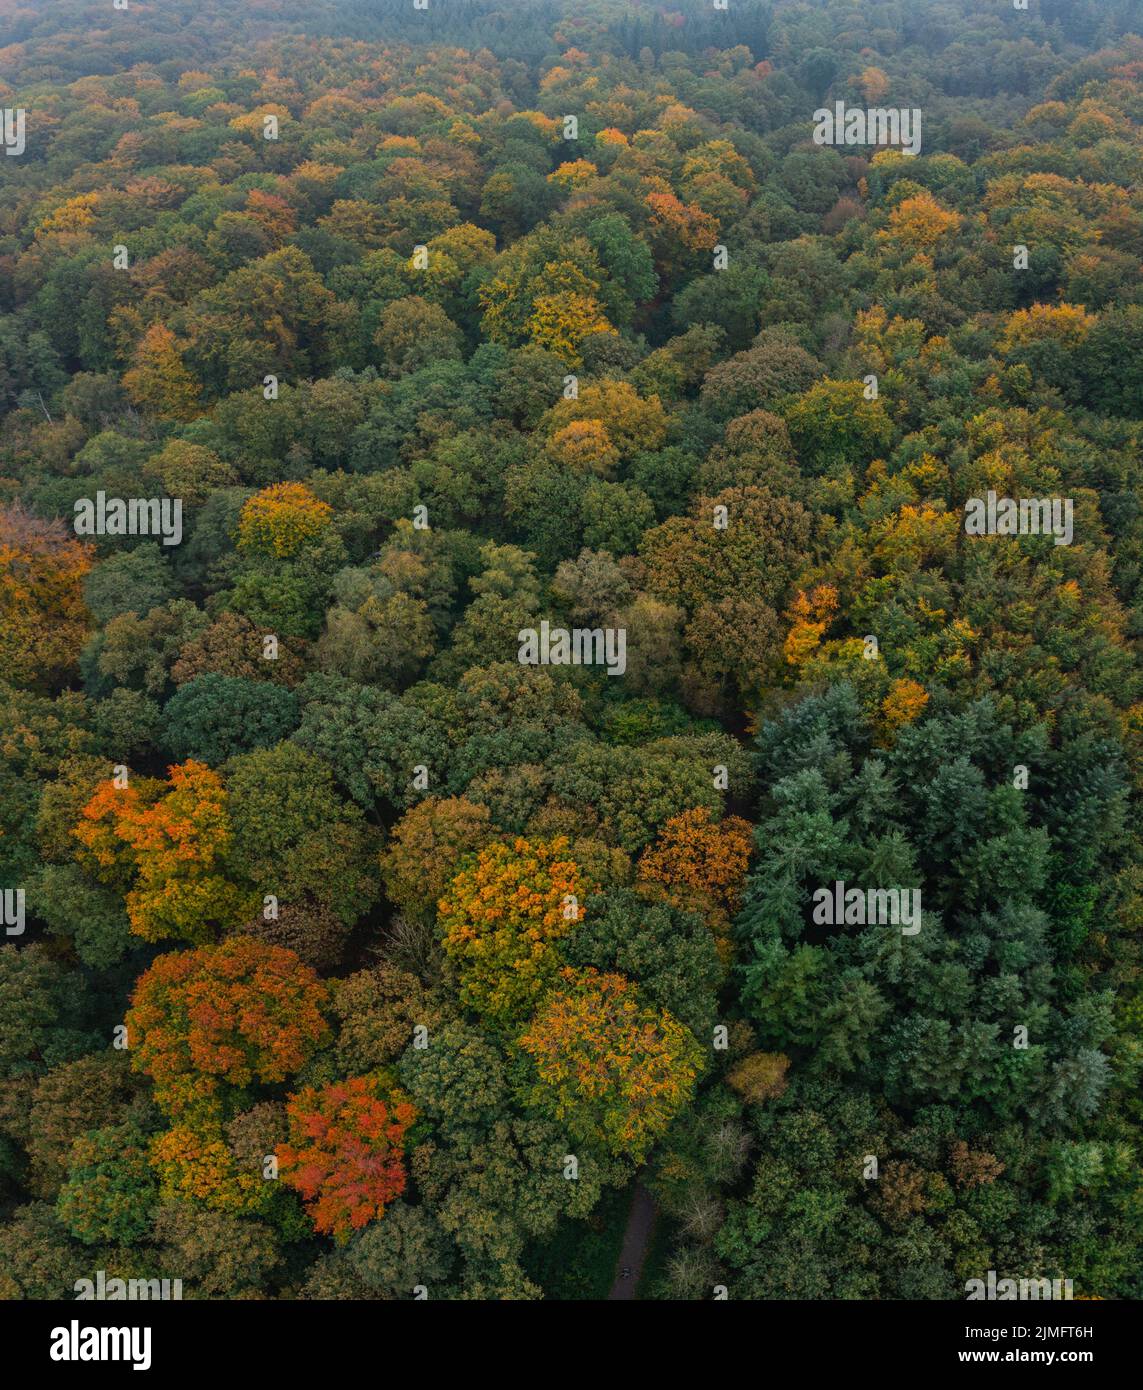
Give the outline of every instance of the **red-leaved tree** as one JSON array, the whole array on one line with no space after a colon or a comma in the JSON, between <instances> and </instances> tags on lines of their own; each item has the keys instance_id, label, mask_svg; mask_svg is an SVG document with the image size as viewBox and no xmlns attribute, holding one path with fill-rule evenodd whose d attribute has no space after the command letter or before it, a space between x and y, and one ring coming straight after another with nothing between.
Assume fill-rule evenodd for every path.
<instances>
[{"instance_id":1,"label":"red-leaved tree","mask_svg":"<svg viewBox=\"0 0 1143 1390\"><path fill-rule=\"evenodd\" d=\"M294 952L239 935L217 946L158 956L137 984L127 1022L133 1067L152 1076L156 1101L170 1116L184 1120L215 1118L240 1108L252 1087L286 1081L329 1036L322 1010L328 998L325 986Z\"/></svg>"},{"instance_id":2,"label":"red-leaved tree","mask_svg":"<svg viewBox=\"0 0 1143 1390\"><path fill-rule=\"evenodd\" d=\"M277 1147L280 1179L300 1193L318 1232L345 1240L351 1232L384 1215L385 1206L403 1193L406 1183L403 1146L405 1134L417 1115L412 1104L400 1094L394 1094L379 1076L355 1077L319 1088L307 1087L288 1100L289 1141Z\"/></svg>"}]
</instances>

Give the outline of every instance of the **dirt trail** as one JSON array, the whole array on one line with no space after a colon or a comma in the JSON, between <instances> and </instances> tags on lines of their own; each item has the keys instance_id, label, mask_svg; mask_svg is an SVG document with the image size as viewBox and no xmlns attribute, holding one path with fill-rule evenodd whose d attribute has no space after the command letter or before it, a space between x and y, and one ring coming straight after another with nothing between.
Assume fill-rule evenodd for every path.
<instances>
[{"instance_id":1,"label":"dirt trail","mask_svg":"<svg viewBox=\"0 0 1143 1390\"><path fill-rule=\"evenodd\" d=\"M615 1277L608 1300L633 1300L637 1298L638 1289L656 1217L656 1209L652 1197L641 1181L636 1181ZM626 1269L632 1272L624 1279L622 1272Z\"/></svg>"}]
</instances>

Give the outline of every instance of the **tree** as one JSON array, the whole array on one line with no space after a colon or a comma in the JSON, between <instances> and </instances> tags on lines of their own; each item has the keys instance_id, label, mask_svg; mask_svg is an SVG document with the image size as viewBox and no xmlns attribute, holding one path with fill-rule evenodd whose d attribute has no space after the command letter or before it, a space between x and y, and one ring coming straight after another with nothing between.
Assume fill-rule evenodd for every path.
<instances>
[{"instance_id":1,"label":"tree","mask_svg":"<svg viewBox=\"0 0 1143 1390\"><path fill-rule=\"evenodd\" d=\"M547 441L546 453L557 464L577 472L595 473L605 477L612 475L619 461L619 453L612 443L601 419L575 420L555 432Z\"/></svg>"},{"instance_id":2,"label":"tree","mask_svg":"<svg viewBox=\"0 0 1143 1390\"><path fill-rule=\"evenodd\" d=\"M193 1125L177 1124L154 1139L151 1145L149 1163L158 1174L160 1199L164 1201L185 1201L237 1215L266 1213L274 1192L261 1171L241 1169L221 1133L211 1125L197 1122Z\"/></svg>"},{"instance_id":3,"label":"tree","mask_svg":"<svg viewBox=\"0 0 1143 1390\"><path fill-rule=\"evenodd\" d=\"M662 884L685 901L691 893L711 903L715 909L733 915L738 909L751 851L751 828L748 822L732 816L713 824L708 807L699 807L667 820L656 843L645 851L639 862L639 879L645 882Z\"/></svg>"},{"instance_id":4,"label":"tree","mask_svg":"<svg viewBox=\"0 0 1143 1390\"><path fill-rule=\"evenodd\" d=\"M226 610L187 641L181 649L170 671L171 679L179 686L207 674L274 682L292 688L302 679L305 661L304 644L296 644L278 636L273 656L268 658L264 632L252 621L237 613Z\"/></svg>"},{"instance_id":5,"label":"tree","mask_svg":"<svg viewBox=\"0 0 1143 1390\"><path fill-rule=\"evenodd\" d=\"M720 960L714 935L699 915L666 902L650 901L645 894L625 888L613 888L588 901L585 919L560 948L569 965L623 975L637 986L641 996L649 1005L666 1010L699 1037L709 1035L718 1015L718 992L727 971Z\"/></svg>"},{"instance_id":6,"label":"tree","mask_svg":"<svg viewBox=\"0 0 1143 1390\"><path fill-rule=\"evenodd\" d=\"M675 745L669 740L639 748L607 746L583 740L574 744L570 752L553 770L553 790L561 803L583 814L584 807L591 807L598 822L598 834L633 854L647 847L665 821L697 805L708 805L712 811L721 808L721 794L714 788L709 762L698 749Z\"/></svg>"},{"instance_id":7,"label":"tree","mask_svg":"<svg viewBox=\"0 0 1143 1390\"><path fill-rule=\"evenodd\" d=\"M781 398L806 390L822 372L821 364L795 342L776 337L738 354L715 366L707 373L702 386L701 398L705 405L724 419L741 416L772 404Z\"/></svg>"},{"instance_id":8,"label":"tree","mask_svg":"<svg viewBox=\"0 0 1143 1390\"><path fill-rule=\"evenodd\" d=\"M208 940L220 929L236 923L252 910L252 894L226 877L225 861L232 844L229 798L220 776L202 763L191 760L170 769L170 787L162 797L152 785L118 787L113 780L101 784L83 810L74 832L79 862L107 882L128 881L126 908L132 931L150 941L172 936L196 942Z\"/></svg>"},{"instance_id":9,"label":"tree","mask_svg":"<svg viewBox=\"0 0 1143 1390\"><path fill-rule=\"evenodd\" d=\"M693 1093L701 1065L701 1049L693 1036L666 1011L656 1012L642 1005L635 987L619 975L563 969L558 987L519 1039L519 1048L532 1059L538 1079L529 1092L531 1102L566 1123L573 1137L640 1161Z\"/></svg>"},{"instance_id":10,"label":"tree","mask_svg":"<svg viewBox=\"0 0 1143 1390\"><path fill-rule=\"evenodd\" d=\"M805 557L812 534L810 513L800 504L771 494L763 488L730 489L695 503L689 518L671 518L645 535L641 550L648 565L648 588L665 599L680 601L693 611L714 600L736 596L757 596L772 605L778 600ZM714 507L726 507L727 526L715 526Z\"/></svg>"},{"instance_id":11,"label":"tree","mask_svg":"<svg viewBox=\"0 0 1143 1390\"><path fill-rule=\"evenodd\" d=\"M184 364L182 348L174 333L162 323L154 323L144 333L135 350L133 367L123 376L123 386L131 400L144 411L166 420L183 421L191 419L198 413L199 386L190 370Z\"/></svg>"},{"instance_id":12,"label":"tree","mask_svg":"<svg viewBox=\"0 0 1143 1390\"><path fill-rule=\"evenodd\" d=\"M77 1279L89 1277L90 1256L72 1241L51 1204L36 1202L17 1207L0 1228L0 1255L3 1272L0 1276L0 1297L11 1299L60 1300L75 1298Z\"/></svg>"},{"instance_id":13,"label":"tree","mask_svg":"<svg viewBox=\"0 0 1143 1390\"><path fill-rule=\"evenodd\" d=\"M567 560L560 564L551 585L553 593L568 610L574 624L592 627L610 622L631 598L632 590L627 577L610 554L585 548L575 560Z\"/></svg>"},{"instance_id":14,"label":"tree","mask_svg":"<svg viewBox=\"0 0 1143 1390\"><path fill-rule=\"evenodd\" d=\"M345 923L330 906L305 898L294 902L278 904L271 909L268 905L239 928L243 933L266 943L292 951L304 962L320 973L327 973L339 965L345 952L350 934Z\"/></svg>"},{"instance_id":15,"label":"tree","mask_svg":"<svg viewBox=\"0 0 1143 1390\"><path fill-rule=\"evenodd\" d=\"M903 678L895 681L888 694L882 702L881 711L887 726L891 730L912 722L920 716L929 700L928 694L920 683L908 678Z\"/></svg>"},{"instance_id":16,"label":"tree","mask_svg":"<svg viewBox=\"0 0 1143 1390\"><path fill-rule=\"evenodd\" d=\"M359 570L346 570L337 575L334 587L337 604L328 610L324 628L315 650L319 668L341 675L356 683L400 686L410 681L435 648L433 624L426 602L398 589L388 578Z\"/></svg>"},{"instance_id":17,"label":"tree","mask_svg":"<svg viewBox=\"0 0 1143 1390\"><path fill-rule=\"evenodd\" d=\"M381 312L373 342L380 348L390 375L397 376L414 371L440 360L460 359L463 335L443 309L419 296L412 295L392 302Z\"/></svg>"},{"instance_id":18,"label":"tree","mask_svg":"<svg viewBox=\"0 0 1143 1390\"><path fill-rule=\"evenodd\" d=\"M750 1103L757 1104L780 1097L785 1092L788 1083L786 1075L791 1061L785 1054L756 1052L749 1055L736 1064L727 1077L728 1084Z\"/></svg>"},{"instance_id":19,"label":"tree","mask_svg":"<svg viewBox=\"0 0 1143 1390\"><path fill-rule=\"evenodd\" d=\"M21 947L8 943L0 947L0 1074L11 1075L25 1069L25 1064L35 1061L51 1064L70 1060L91 1048L91 1039L68 1027L74 1020L73 1007L69 1007L68 974L41 942Z\"/></svg>"},{"instance_id":20,"label":"tree","mask_svg":"<svg viewBox=\"0 0 1143 1390\"><path fill-rule=\"evenodd\" d=\"M103 624L123 613L131 612L141 615L173 598L173 586L168 568L157 546L141 546L136 549L108 557L89 571L84 582L84 601L96 623Z\"/></svg>"},{"instance_id":21,"label":"tree","mask_svg":"<svg viewBox=\"0 0 1143 1390\"><path fill-rule=\"evenodd\" d=\"M666 439L666 414L657 396L642 399L628 382L607 380L585 387L574 399L562 399L548 412L542 424L544 431L553 437L576 422L597 421L623 460L627 459L639 449L657 449Z\"/></svg>"},{"instance_id":22,"label":"tree","mask_svg":"<svg viewBox=\"0 0 1143 1390\"><path fill-rule=\"evenodd\" d=\"M378 897L375 857L379 846L379 834L367 825L359 808L339 797L329 768L318 757L289 742L235 756L225 767L233 839L226 856L229 872L240 882L251 885L260 897L270 893L284 904L308 898L331 909L349 927Z\"/></svg>"},{"instance_id":23,"label":"tree","mask_svg":"<svg viewBox=\"0 0 1143 1390\"><path fill-rule=\"evenodd\" d=\"M784 414L799 461L814 475L841 476L846 469L857 472L888 448L893 436L893 426L880 399L865 400L863 383L827 380L815 385L792 402Z\"/></svg>"},{"instance_id":24,"label":"tree","mask_svg":"<svg viewBox=\"0 0 1143 1390\"><path fill-rule=\"evenodd\" d=\"M439 921L446 953L458 968L461 1000L499 1027L524 1021L554 980L560 967L558 942L584 918L583 902L589 889L576 864L566 857L568 842L565 838L533 842L520 838L511 845L495 842L479 852L472 867L462 868L451 881L439 903Z\"/></svg>"},{"instance_id":25,"label":"tree","mask_svg":"<svg viewBox=\"0 0 1143 1390\"><path fill-rule=\"evenodd\" d=\"M300 719L299 702L293 693L279 686L244 678L207 673L182 685L163 710L163 735L165 743L177 758L192 758L216 767L235 754L276 744L292 734Z\"/></svg>"},{"instance_id":26,"label":"tree","mask_svg":"<svg viewBox=\"0 0 1143 1390\"><path fill-rule=\"evenodd\" d=\"M648 230L657 263L664 274L673 274L695 259L700 253L712 251L718 241L719 229L718 219L694 205L685 204L672 192L651 192L644 201L650 212Z\"/></svg>"},{"instance_id":27,"label":"tree","mask_svg":"<svg viewBox=\"0 0 1143 1390\"><path fill-rule=\"evenodd\" d=\"M903 198L890 212L887 229L881 234L894 245L898 244L909 252L930 251L942 239L959 228L961 219L958 214L944 208L929 193L920 193L915 196Z\"/></svg>"},{"instance_id":28,"label":"tree","mask_svg":"<svg viewBox=\"0 0 1143 1390\"><path fill-rule=\"evenodd\" d=\"M389 692L358 684L339 676L316 675L307 678L298 692L303 708L301 723L292 740L327 763L341 785L365 810L373 810L380 801L400 808L416 802L425 792L414 769L422 765L434 780L443 775L448 753L442 730L431 714Z\"/></svg>"},{"instance_id":29,"label":"tree","mask_svg":"<svg viewBox=\"0 0 1143 1390\"><path fill-rule=\"evenodd\" d=\"M172 669L181 651L202 634L209 624L206 614L187 599L177 598L154 608L142 616L130 611L111 619L82 654L81 660L87 688L97 693L108 693L117 684L153 697L161 697L169 693Z\"/></svg>"},{"instance_id":30,"label":"tree","mask_svg":"<svg viewBox=\"0 0 1143 1390\"><path fill-rule=\"evenodd\" d=\"M577 369L582 366L581 347L585 339L596 334L615 334L612 327L594 296L569 289L546 295L538 295L533 302L533 311L524 325L534 344L560 358L569 368Z\"/></svg>"},{"instance_id":31,"label":"tree","mask_svg":"<svg viewBox=\"0 0 1143 1390\"><path fill-rule=\"evenodd\" d=\"M488 1132L502 1114L508 1100L504 1057L492 1039L482 1030L458 1020L449 1021L435 1034L431 1048L405 1051L397 1068L401 1082L410 1095L418 1112L444 1142L463 1150Z\"/></svg>"},{"instance_id":32,"label":"tree","mask_svg":"<svg viewBox=\"0 0 1143 1390\"><path fill-rule=\"evenodd\" d=\"M57 1198L56 1209L61 1221L76 1238L88 1245L110 1242L129 1245L146 1237L150 1232L158 1186L148 1160L146 1135L129 1125L114 1125L80 1135L73 1144L68 1177Z\"/></svg>"},{"instance_id":33,"label":"tree","mask_svg":"<svg viewBox=\"0 0 1143 1390\"><path fill-rule=\"evenodd\" d=\"M617 554L629 553L636 550L642 536L655 523L655 508L650 498L633 484L597 480L589 483L583 494L583 545Z\"/></svg>"},{"instance_id":34,"label":"tree","mask_svg":"<svg viewBox=\"0 0 1143 1390\"><path fill-rule=\"evenodd\" d=\"M340 1243L348 1239L350 1233L384 1216L387 1206L402 1194L407 1183L403 1151L405 1136L416 1117L415 1107L398 1093L394 1093L377 1076L359 1076L318 1089L309 1086L290 1098L287 1105L290 1139L277 1150L280 1180L300 1193L318 1232L333 1235Z\"/></svg>"},{"instance_id":35,"label":"tree","mask_svg":"<svg viewBox=\"0 0 1143 1390\"><path fill-rule=\"evenodd\" d=\"M329 505L317 499L307 486L296 483L279 483L266 488L245 503L239 520L238 543L240 548L284 558L292 556L321 534L330 523L332 510Z\"/></svg>"},{"instance_id":36,"label":"tree","mask_svg":"<svg viewBox=\"0 0 1143 1390\"><path fill-rule=\"evenodd\" d=\"M168 496L182 499L186 506L199 505L206 501L214 490L235 485L239 480L234 468L206 446L177 438L168 441L161 450L147 461L145 469L148 474L157 478Z\"/></svg>"},{"instance_id":37,"label":"tree","mask_svg":"<svg viewBox=\"0 0 1143 1390\"><path fill-rule=\"evenodd\" d=\"M1077 378L1072 389L1091 402L1092 408L1128 418L1138 418L1139 402L1143 389L1139 366L1139 345L1143 338L1143 305L1129 304L1104 311L1076 355Z\"/></svg>"},{"instance_id":38,"label":"tree","mask_svg":"<svg viewBox=\"0 0 1143 1390\"><path fill-rule=\"evenodd\" d=\"M419 1285L431 1288L442 1284L448 1277L455 1258L451 1243L432 1213L425 1206L412 1206L400 1199L389 1204L384 1221L370 1223L352 1244L349 1257L353 1267L370 1290L395 1297L405 1296Z\"/></svg>"},{"instance_id":39,"label":"tree","mask_svg":"<svg viewBox=\"0 0 1143 1390\"><path fill-rule=\"evenodd\" d=\"M201 1298L232 1298L255 1295L265 1287L282 1261L282 1253L272 1230L261 1222L210 1210L185 1201L162 1202L155 1215L154 1234L160 1253L160 1267L180 1278Z\"/></svg>"},{"instance_id":40,"label":"tree","mask_svg":"<svg viewBox=\"0 0 1143 1390\"><path fill-rule=\"evenodd\" d=\"M202 380L216 389L242 389L269 372L282 380L322 373L329 360L336 334L345 327L347 315L302 250L291 245L240 265L222 281L194 297L184 314L189 341L187 355Z\"/></svg>"},{"instance_id":41,"label":"tree","mask_svg":"<svg viewBox=\"0 0 1143 1390\"><path fill-rule=\"evenodd\" d=\"M428 797L410 808L394 826L387 846L381 857L381 872L388 897L406 914L435 917L437 903L465 857L484 848L494 836L488 808L462 797L446 798Z\"/></svg>"},{"instance_id":42,"label":"tree","mask_svg":"<svg viewBox=\"0 0 1143 1390\"><path fill-rule=\"evenodd\" d=\"M415 1039L419 1031L435 1029L442 1017L442 1000L427 992L419 977L386 960L370 969L360 971L331 985L333 1010L339 1021L337 1055L344 1070L360 1072L374 1070L395 1059Z\"/></svg>"},{"instance_id":43,"label":"tree","mask_svg":"<svg viewBox=\"0 0 1143 1390\"><path fill-rule=\"evenodd\" d=\"M90 549L67 537L60 522L43 522L18 506L0 507L0 662L8 682L49 689L72 675L89 622L83 595L83 582L91 567Z\"/></svg>"},{"instance_id":44,"label":"tree","mask_svg":"<svg viewBox=\"0 0 1143 1390\"><path fill-rule=\"evenodd\" d=\"M324 985L292 952L238 935L214 947L201 947L158 957L137 983L126 1020L133 1068L151 1076L157 1101L172 1117L208 1119L240 1110L252 1085L282 1082L298 1070L315 1048L327 1040L329 1031L322 1012L328 999Z\"/></svg>"},{"instance_id":45,"label":"tree","mask_svg":"<svg viewBox=\"0 0 1143 1390\"><path fill-rule=\"evenodd\" d=\"M143 1084L131 1073L126 1052L105 1050L60 1063L44 1073L36 1082L32 1096L26 1145L32 1168L33 1188L39 1196L55 1197L68 1174L73 1144L78 1134L144 1121L147 1108L139 1093Z\"/></svg>"},{"instance_id":46,"label":"tree","mask_svg":"<svg viewBox=\"0 0 1143 1390\"><path fill-rule=\"evenodd\" d=\"M645 533L640 547L647 564L647 586L657 597L684 605L691 617L686 634L688 648L700 676L716 687L731 685L750 693L760 690L779 661L780 627L777 612L789 584L806 560L813 534L812 514L797 501L776 496L763 487L734 488L696 500L689 517L672 517Z\"/></svg>"}]
</instances>

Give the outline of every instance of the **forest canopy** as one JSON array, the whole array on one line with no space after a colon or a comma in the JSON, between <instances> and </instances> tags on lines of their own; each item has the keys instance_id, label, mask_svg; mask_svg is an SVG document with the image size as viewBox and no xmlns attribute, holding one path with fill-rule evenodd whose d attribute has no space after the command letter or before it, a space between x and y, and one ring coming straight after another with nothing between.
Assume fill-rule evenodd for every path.
<instances>
[{"instance_id":1,"label":"forest canopy","mask_svg":"<svg viewBox=\"0 0 1143 1390\"><path fill-rule=\"evenodd\" d=\"M340 0L36 6L0 3L0 987L0 1297L55 1300L95 1276L181 1279L184 1299L587 1299L608 1294L636 1181L659 1213L641 1298L957 1300L977 1278L1065 1279L1088 1300L1142 1297L1143 853L1136 828L1143 742L1143 37L1134 0L730 0L729 6L595 0Z\"/></svg>"}]
</instances>

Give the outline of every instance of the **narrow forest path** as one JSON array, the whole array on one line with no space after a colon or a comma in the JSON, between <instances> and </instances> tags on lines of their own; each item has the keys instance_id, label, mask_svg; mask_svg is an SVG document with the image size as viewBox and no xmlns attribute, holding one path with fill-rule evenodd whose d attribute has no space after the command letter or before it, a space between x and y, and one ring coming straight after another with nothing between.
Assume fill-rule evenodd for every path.
<instances>
[{"instance_id":1,"label":"narrow forest path","mask_svg":"<svg viewBox=\"0 0 1143 1390\"><path fill-rule=\"evenodd\" d=\"M632 1300L636 1298L657 1214L653 1198L641 1181L637 1180L635 1186L615 1276L608 1300ZM623 1277L624 1269L632 1271L627 1277Z\"/></svg>"}]
</instances>

